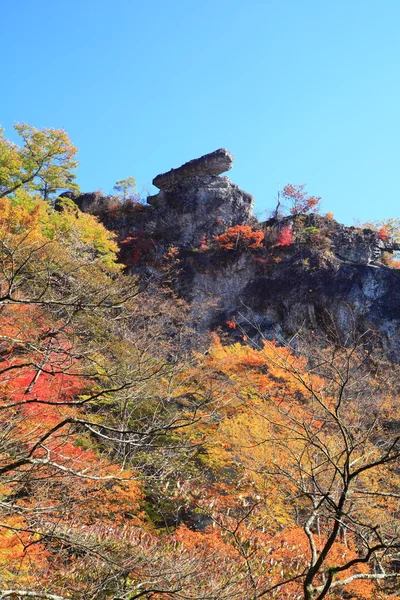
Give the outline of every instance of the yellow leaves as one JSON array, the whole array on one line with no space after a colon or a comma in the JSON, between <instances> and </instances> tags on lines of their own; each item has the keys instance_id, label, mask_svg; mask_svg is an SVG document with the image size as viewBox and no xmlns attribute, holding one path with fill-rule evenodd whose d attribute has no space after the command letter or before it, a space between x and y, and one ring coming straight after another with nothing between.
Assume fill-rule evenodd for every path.
<instances>
[{"instance_id":1,"label":"yellow leaves","mask_svg":"<svg viewBox=\"0 0 400 600\"><path fill-rule=\"evenodd\" d=\"M17 146L6 139L3 134L4 130L0 128L0 182L4 185L8 185L19 172L22 166L22 160ZM0 186L0 192L2 187Z\"/></svg>"},{"instance_id":2,"label":"yellow leaves","mask_svg":"<svg viewBox=\"0 0 400 600\"><path fill-rule=\"evenodd\" d=\"M67 205L60 213L51 209L46 202L37 197L32 196L26 191L20 188L12 198L6 197L0 198L0 241L3 242L4 259L8 265L13 255L13 263L23 262L29 257L29 264L46 260L53 262L58 259L59 269L63 269L62 264L69 270L77 266L90 265L90 270L94 269L96 265L108 272L120 272L121 266L116 263L118 249L114 234L107 230L94 216L82 213L75 208Z\"/></svg>"},{"instance_id":3,"label":"yellow leaves","mask_svg":"<svg viewBox=\"0 0 400 600\"><path fill-rule=\"evenodd\" d=\"M257 349L237 343L224 347L218 340L212 348L207 359L207 366L223 373L236 383L242 397L248 396L253 400L256 395L277 402L287 399L291 402L305 401L308 395L305 383L311 388L321 389L322 381L317 377L308 375L305 369L305 361L290 354L287 348L278 347L274 342L264 341L262 349Z\"/></svg>"},{"instance_id":4,"label":"yellow leaves","mask_svg":"<svg viewBox=\"0 0 400 600\"><path fill-rule=\"evenodd\" d=\"M0 520L0 567L1 581L4 583L12 583L18 580L19 586L28 585L36 581L40 571L46 567L46 558L47 554L39 541L40 537L30 532L29 527L22 517L15 516Z\"/></svg>"},{"instance_id":5,"label":"yellow leaves","mask_svg":"<svg viewBox=\"0 0 400 600\"><path fill-rule=\"evenodd\" d=\"M23 140L22 148L13 147L19 158L19 168L9 169L0 187L1 194L11 195L20 187L33 191L40 191L45 199L62 188L78 189L77 185L73 183L75 176L73 172L77 165L75 158L77 151L64 130L45 128L41 130L23 123L14 127Z\"/></svg>"},{"instance_id":6,"label":"yellow leaves","mask_svg":"<svg viewBox=\"0 0 400 600\"><path fill-rule=\"evenodd\" d=\"M240 413L222 421L219 427L217 436L221 444L225 444L225 454L229 453L231 462L236 460L247 476L251 478L255 485L255 489L265 498L265 510L269 513L270 527L274 527L278 524L283 525L293 524L292 507L287 503L288 485L278 485L277 471L277 462L281 469L290 467L288 460L289 456L284 453L279 445L276 433L268 418L263 418L263 413L258 411L256 407L252 406Z\"/></svg>"},{"instance_id":7,"label":"yellow leaves","mask_svg":"<svg viewBox=\"0 0 400 600\"><path fill-rule=\"evenodd\" d=\"M23 241L26 245L30 243L38 241L42 239L41 231L42 225L48 218L47 209L47 205L36 201L24 191L19 193L17 198L11 199L6 197L0 198L0 230L2 239L15 236L15 241L14 245Z\"/></svg>"},{"instance_id":8,"label":"yellow leaves","mask_svg":"<svg viewBox=\"0 0 400 600\"><path fill-rule=\"evenodd\" d=\"M68 202L62 204L63 208L62 212L53 212L48 226L44 233L49 237L53 238L65 247L65 245L69 246L71 252L74 256L78 256L91 264L96 263L109 270L117 272L121 269L120 265L116 264L116 260L118 251L118 246L115 240L115 235L104 227L95 216L87 214L77 210L76 206L71 206Z\"/></svg>"}]
</instances>

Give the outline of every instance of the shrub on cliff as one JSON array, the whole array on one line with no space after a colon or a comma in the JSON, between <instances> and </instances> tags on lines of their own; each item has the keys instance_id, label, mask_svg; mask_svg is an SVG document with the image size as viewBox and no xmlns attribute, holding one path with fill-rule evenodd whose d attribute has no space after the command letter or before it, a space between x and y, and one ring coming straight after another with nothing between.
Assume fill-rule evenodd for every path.
<instances>
[{"instance_id":1,"label":"shrub on cliff","mask_svg":"<svg viewBox=\"0 0 400 600\"><path fill-rule=\"evenodd\" d=\"M284 227L283 227L278 237L278 239L276 245L282 247L289 246L294 243L294 238L292 229L290 226L286 226Z\"/></svg>"},{"instance_id":2,"label":"shrub on cliff","mask_svg":"<svg viewBox=\"0 0 400 600\"><path fill-rule=\"evenodd\" d=\"M305 185L298 185L288 184L283 188L282 195L282 199L285 205L289 206L289 210L292 215L300 215L318 212L321 197L311 196L305 191Z\"/></svg>"},{"instance_id":3,"label":"shrub on cliff","mask_svg":"<svg viewBox=\"0 0 400 600\"><path fill-rule=\"evenodd\" d=\"M234 250L257 249L262 247L264 238L264 232L252 228L248 225L237 225L231 227L224 233L214 238L220 250Z\"/></svg>"}]
</instances>

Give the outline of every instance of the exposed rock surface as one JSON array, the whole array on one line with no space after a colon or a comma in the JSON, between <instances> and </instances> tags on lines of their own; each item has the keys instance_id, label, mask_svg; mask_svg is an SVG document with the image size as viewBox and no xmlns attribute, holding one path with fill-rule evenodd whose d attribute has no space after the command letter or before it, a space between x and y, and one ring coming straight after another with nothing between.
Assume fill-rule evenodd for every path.
<instances>
[{"instance_id":1,"label":"exposed rock surface","mask_svg":"<svg viewBox=\"0 0 400 600\"><path fill-rule=\"evenodd\" d=\"M161 190L165 190L174 189L178 184L184 180L196 177L210 177L217 176L231 169L233 165L233 155L227 150L222 148L196 159L190 161L179 167L157 176L153 180L153 184Z\"/></svg>"},{"instance_id":2,"label":"exposed rock surface","mask_svg":"<svg viewBox=\"0 0 400 600\"><path fill-rule=\"evenodd\" d=\"M112 197L106 196L99 191L80 194L76 194L68 191L61 194L56 202L56 207L61 206L59 199L67 198L74 201L74 202L82 212L88 212L92 214L96 214L104 213L110 203Z\"/></svg>"},{"instance_id":3,"label":"exposed rock surface","mask_svg":"<svg viewBox=\"0 0 400 600\"><path fill-rule=\"evenodd\" d=\"M226 177L210 176L203 176L183 180L172 189L168 191L163 190L157 195L148 200L155 207L156 223L157 232L160 232L160 224L167 240L182 246L198 247L202 239L211 239L233 225L247 223L252 216L253 202L252 196L241 190Z\"/></svg>"},{"instance_id":4,"label":"exposed rock surface","mask_svg":"<svg viewBox=\"0 0 400 600\"><path fill-rule=\"evenodd\" d=\"M323 233L329 238L332 243L332 250L337 258L346 262L357 264L375 265L380 263L384 251L390 253L400 250L400 244L396 243L389 237L384 240L380 238L377 232L371 229L343 225L332 219L327 218L317 214L310 214L304 215L299 218L287 217L281 220L282 224L292 224L294 231L299 230L298 233L300 237L310 228L315 228ZM272 224L274 220L272 219L264 225ZM295 222L300 219L300 227Z\"/></svg>"},{"instance_id":5,"label":"exposed rock surface","mask_svg":"<svg viewBox=\"0 0 400 600\"><path fill-rule=\"evenodd\" d=\"M252 216L253 198L221 174L231 167L234 158L227 150L219 150L156 177L153 182L161 191L149 198L147 206L120 207L116 212L111 198L100 198L95 194L84 194L73 199L82 210L98 215L107 226L119 232L121 239L128 236L148 254L137 263L128 263L140 273L162 278L159 264L166 251L173 245L179 249L179 273L176 279L176 291L192 303L194 321L202 328L224 327L227 320L235 319L249 336L292 339L299 331L325 333L335 331L345 341L352 332L360 334L368 330L378 331L387 355L394 360L400 360L400 270L389 268L382 263L383 253L400 250L400 245L389 239L382 239L375 230L343 226L330 218L314 214L292 216L260 223ZM232 225L250 224L267 232L265 245L256 250L226 251L219 249L214 239ZM292 229L294 240L288 247L280 247L273 238L268 240L268 232L278 234L284 226Z\"/></svg>"},{"instance_id":6,"label":"exposed rock surface","mask_svg":"<svg viewBox=\"0 0 400 600\"><path fill-rule=\"evenodd\" d=\"M222 233L230 226L249 222L253 217L253 199L251 195L239 189L237 185L232 184L228 177L219 175L232 167L233 155L225 149L221 149L193 160L180 167L158 176L154 180L154 184L161 189L158 194L147 198L147 207L139 206L140 210L130 212L121 207L116 211L114 206L122 203L114 197L103 197L96 192L75 196L68 193L68 197L73 199L81 210L100 216L107 227L119 231L122 238L136 231L145 229L148 235L167 246L172 244L195 248L205 239L209 240Z\"/></svg>"},{"instance_id":7,"label":"exposed rock surface","mask_svg":"<svg viewBox=\"0 0 400 600\"><path fill-rule=\"evenodd\" d=\"M308 337L315 334L335 335L344 343L349 342L353 337L369 331L379 332L382 345L388 357L395 361L400 360L400 270L364 263L358 264L342 261L333 254L326 257L312 249L305 247L280 252L280 262L275 266L266 266L250 253L245 252L220 261L206 254L191 255L185 262L186 267L180 281L180 292L197 307L207 307L202 323L204 327L214 328L218 326L226 327L226 322L234 320L238 325L237 331L245 331L249 338L259 340L261 335L268 339L280 339L293 340L297 334Z\"/></svg>"},{"instance_id":8,"label":"exposed rock surface","mask_svg":"<svg viewBox=\"0 0 400 600\"><path fill-rule=\"evenodd\" d=\"M228 177L219 175L232 167L234 157L225 149L221 149L191 161L178 168L157 176L152 182L161 190L158 194L148 198L148 203L155 208L156 226L156 232L160 234L160 224L167 240L182 246L198 247L202 239L211 239L233 225L247 223L252 216L253 208L253 199L251 195L239 189L236 185L232 184Z\"/></svg>"}]
</instances>

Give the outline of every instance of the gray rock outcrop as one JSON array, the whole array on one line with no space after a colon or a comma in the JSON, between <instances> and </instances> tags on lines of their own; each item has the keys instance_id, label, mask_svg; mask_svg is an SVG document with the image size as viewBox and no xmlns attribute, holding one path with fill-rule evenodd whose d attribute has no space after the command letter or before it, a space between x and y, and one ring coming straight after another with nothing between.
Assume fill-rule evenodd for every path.
<instances>
[{"instance_id":1,"label":"gray rock outcrop","mask_svg":"<svg viewBox=\"0 0 400 600\"><path fill-rule=\"evenodd\" d=\"M232 183L228 177L219 175L232 167L234 157L225 149L221 149L191 161L178 168L157 176L152 182L161 190L158 194L148 198L147 202L154 207L156 219L156 233L162 228L164 236L169 242L178 242L180 246L193 247L198 247L203 239L211 239L225 231L230 226L247 223L251 220L253 212L253 197Z\"/></svg>"},{"instance_id":2,"label":"gray rock outcrop","mask_svg":"<svg viewBox=\"0 0 400 600\"><path fill-rule=\"evenodd\" d=\"M346 226L335 221L318 214L310 214L301 216L301 224L299 233L300 238L308 228L314 228L328 237L331 241L332 245L331 249L335 256L342 261L357 264L363 264L371 266L380 264L384 252L392 253L396 251L400 250L400 245L388 236L386 239L381 239L377 231L371 229L352 226ZM286 217L283 221L289 224L293 219L293 217Z\"/></svg>"},{"instance_id":3,"label":"gray rock outcrop","mask_svg":"<svg viewBox=\"0 0 400 600\"><path fill-rule=\"evenodd\" d=\"M233 165L234 156L227 150L222 148L196 159L190 161L179 167L157 176L153 180L153 185L161 190L168 190L173 189L181 182L188 179L200 177L215 177L231 169Z\"/></svg>"},{"instance_id":4,"label":"gray rock outcrop","mask_svg":"<svg viewBox=\"0 0 400 600\"><path fill-rule=\"evenodd\" d=\"M130 244L121 249L121 260L141 277L163 282L163 258L170 247L175 246L179 253L179 266L173 285L176 292L192 304L193 324L201 330L227 326L225 321L235 319L251 340L262 334L266 338L295 340L297 333L330 335L334 329L345 344L351 332L360 335L368 331L378 332L387 357L400 362L400 270L385 266L384 253L400 250L399 244L371 229L344 226L329 217L316 214L292 215L259 223L253 215L253 198L223 175L233 165L233 157L226 149L220 149L155 177L154 184L161 190L144 203L129 205L112 197L101 197L96 193L78 196L63 194L74 201L81 210L97 215L107 227L118 233L120 240L128 238ZM265 240L255 249L237 247L228 251L220 248L214 238L232 226L248 224L265 232ZM278 244L278 236L284 227L290 227L294 240L287 245Z\"/></svg>"}]
</instances>

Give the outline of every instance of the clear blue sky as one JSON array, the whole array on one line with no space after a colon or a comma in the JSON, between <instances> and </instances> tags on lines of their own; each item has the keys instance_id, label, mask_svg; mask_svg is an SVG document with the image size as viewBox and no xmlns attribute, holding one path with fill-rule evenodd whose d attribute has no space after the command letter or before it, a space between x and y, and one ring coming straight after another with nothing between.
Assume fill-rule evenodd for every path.
<instances>
[{"instance_id":1,"label":"clear blue sky","mask_svg":"<svg viewBox=\"0 0 400 600\"><path fill-rule=\"evenodd\" d=\"M80 151L79 183L84 191L101 188L108 193L116 180L131 175L151 192L151 180L155 175L222 146L227 148L235 155L235 166L229 177L256 198L256 209L259 213L273 206L278 185L306 183L309 193L323 196L323 210L334 212L337 219L351 224L354 216L362 221L400 215L398 178L400 146L400 0L57 0L0 0L2 19L2 85L0 121L10 138L13 124L23 121L35 126L65 128Z\"/></svg>"}]
</instances>

